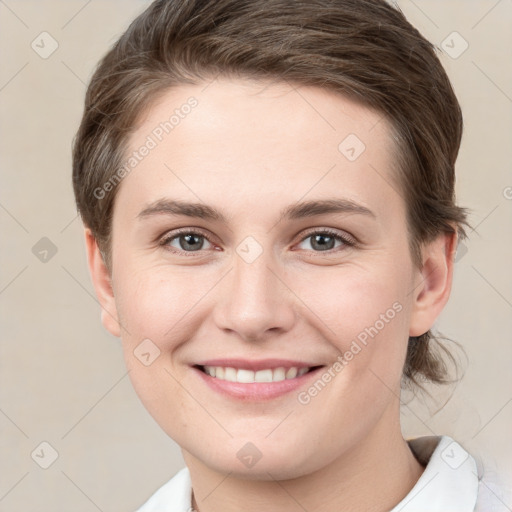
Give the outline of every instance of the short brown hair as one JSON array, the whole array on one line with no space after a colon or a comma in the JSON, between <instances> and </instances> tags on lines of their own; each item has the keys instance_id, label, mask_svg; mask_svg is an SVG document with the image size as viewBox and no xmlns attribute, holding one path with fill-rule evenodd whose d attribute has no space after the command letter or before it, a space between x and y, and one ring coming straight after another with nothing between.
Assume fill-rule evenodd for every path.
<instances>
[{"instance_id":1,"label":"short brown hair","mask_svg":"<svg viewBox=\"0 0 512 512\"><path fill-rule=\"evenodd\" d=\"M455 94L433 46L408 22L400 10L381 0L310 0L306 2L287 0L157 0L136 18L98 65L87 90L83 117L73 147L73 186L79 212L96 239L107 267L111 271L111 225L117 182L98 199L97 190L110 181L122 164L128 140L143 112L157 96L173 86L200 83L220 76L255 79L321 87L337 92L378 112L390 122L396 142L397 172L396 187L406 204L411 255L416 266L421 267L421 246L443 232L458 233L459 239L465 239L466 211L455 204L455 163L462 135L462 114ZM432 344L439 341L429 331L416 338L410 338L403 374L403 382L421 385L419 381L446 382L447 373L444 359Z\"/></svg>"}]
</instances>

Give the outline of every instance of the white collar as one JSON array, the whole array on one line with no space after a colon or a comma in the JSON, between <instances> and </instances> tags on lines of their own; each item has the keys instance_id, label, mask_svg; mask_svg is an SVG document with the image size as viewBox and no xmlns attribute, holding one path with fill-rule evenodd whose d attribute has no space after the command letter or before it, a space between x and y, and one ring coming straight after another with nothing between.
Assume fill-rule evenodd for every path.
<instances>
[{"instance_id":1,"label":"white collar","mask_svg":"<svg viewBox=\"0 0 512 512\"><path fill-rule=\"evenodd\" d=\"M426 464L425 470L414 486L404 499L389 512L473 512L477 501L479 483L476 463L473 457L460 445L449 436L426 436L407 440L410 447L416 457L422 464Z\"/></svg>"},{"instance_id":2,"label":"white collar","mask_svg":"<svg viewBox=\"0 0 512 512\"><path fill-rule=\"evenodd\" d=\"M424 472L406 497L389 512L474 512L479 486L476 462L473 457L449 436L426 436L407 440L411 449L418 460L426 466ZM189 470L185 467L181 470L169 481L157 490L146 503L135 512L188 512L192 511L191 500L191 494L192 490Z\"/></svg>"}]
</instances>

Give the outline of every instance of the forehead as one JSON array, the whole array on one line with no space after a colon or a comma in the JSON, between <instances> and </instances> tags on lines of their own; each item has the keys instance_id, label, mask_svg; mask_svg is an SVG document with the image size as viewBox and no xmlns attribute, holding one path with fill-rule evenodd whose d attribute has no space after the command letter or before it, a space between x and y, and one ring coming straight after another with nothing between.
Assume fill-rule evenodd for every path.
<instances>
[{"instance_id":1,"label":"forehead","mask_svg":"<svg viewBox=\"0 0 512 512\"><path fill-rule=\"evenodd\" d=\"M130 138L126 161L131 157L134 163L127 177L122 180L118 196L130 195L130 204L137 202L138 206L168 196L197 201L206 198L220 207L228 207L226 200L229 193L229 207L245 207L245 214L253 206L268 202L283 204L297 201L302 198L342 196L362 204L373 204L373 208L402 211L403 205L394 182L394 146L389 123L382 115L335 92L320 88L292 84L219 79L212 82L195 85L181 85L170 89L158 97L141 119L139 125Z\"/></svg>"},{"instance_id":2,"label":"forehead","mask_svg":"<svg viewBox=\"0 0 512 512\"><path fill-rule=\"evenodd\" d=\"M241 139L246 134L244 146L265 145L277 135L282 142L310 140L331 147L349 130L360 139L375 145L382 142L386 143L389 136L389 124L382 114L329 89L283 82L270 82L259 80L218 78L211 82L205 82L198 85L179 85L160 93L143 115L131 140L132 146L142 142L141 138L152 133L158 140L173 132L173 137L179 137L179 132L192 131L208 138L215 136L218 129L227 135L231 129L231 135ZM192 102L195 106L189 108Z\"/></svg>"}]
</instances>

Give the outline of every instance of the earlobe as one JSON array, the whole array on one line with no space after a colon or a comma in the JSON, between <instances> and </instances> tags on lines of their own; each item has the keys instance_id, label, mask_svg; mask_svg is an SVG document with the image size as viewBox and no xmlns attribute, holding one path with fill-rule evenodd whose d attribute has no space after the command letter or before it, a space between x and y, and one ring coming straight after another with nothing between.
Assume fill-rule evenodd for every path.
<instances>
[{"instance_id":1,"label":"earlobe","mask_svg":"<svg viewBox=\"0 0 512 512\"><path fill-rule=\"evenodd\" d=\"M457 238L457 233L443 233L423 248L423 268L417 272L416 285L412 292L413 298L412 310L409 331L409 336L420 336L430 329L448 301L450 295L453 277L453 269Z\"/></svg>"},{"instance_id":2,"label":"earlobe","mask_svg":"<svg viewBox=\"0 0 512 512\"><path fill-rule=\"evenodd\" d=\"M114 336L121 337L120 328L112 285L111 278L108 271L98 246L97 242L89 228L84 228L85 240L87 253L88 265L91 276L98 300L101 306L101 320L104 327Z\"/></svg>"}]
</instances>

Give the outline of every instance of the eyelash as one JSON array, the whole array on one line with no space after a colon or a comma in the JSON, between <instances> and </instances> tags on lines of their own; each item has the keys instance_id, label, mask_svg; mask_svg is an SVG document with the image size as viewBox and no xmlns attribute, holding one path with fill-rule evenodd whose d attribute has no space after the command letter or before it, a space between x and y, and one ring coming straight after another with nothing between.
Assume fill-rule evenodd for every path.
<instances>
[{"instance_id":1,"label":"eyelash","mask_svg":"<svg viewBox=\"0 0 512 512\"><path fill-rule=\"evenodd\" d=\"M171 252L177 254L184 254L188 257L194 257L195 253L199 253L203 251L203 249L196 251L185 251L172 248L168 245L170 242L182 235L198 235L206 239L209 243L214 244L205 233L198 229L196 231L189 228L182 228L167 234L160 240L159 245L164 247ZM322 229L314 229L306 233L301 239L299 243L303 242L307 239L315 235L326 235L340 241L347 247L355 247L357 242L353 239L342 235L336 231L328 228L324 228ZM308 252L319 254L331 254L339 251L339 247L336 249L331 249L324 251L317 251L309 250Z\"/></svg>"}]
</instances>

